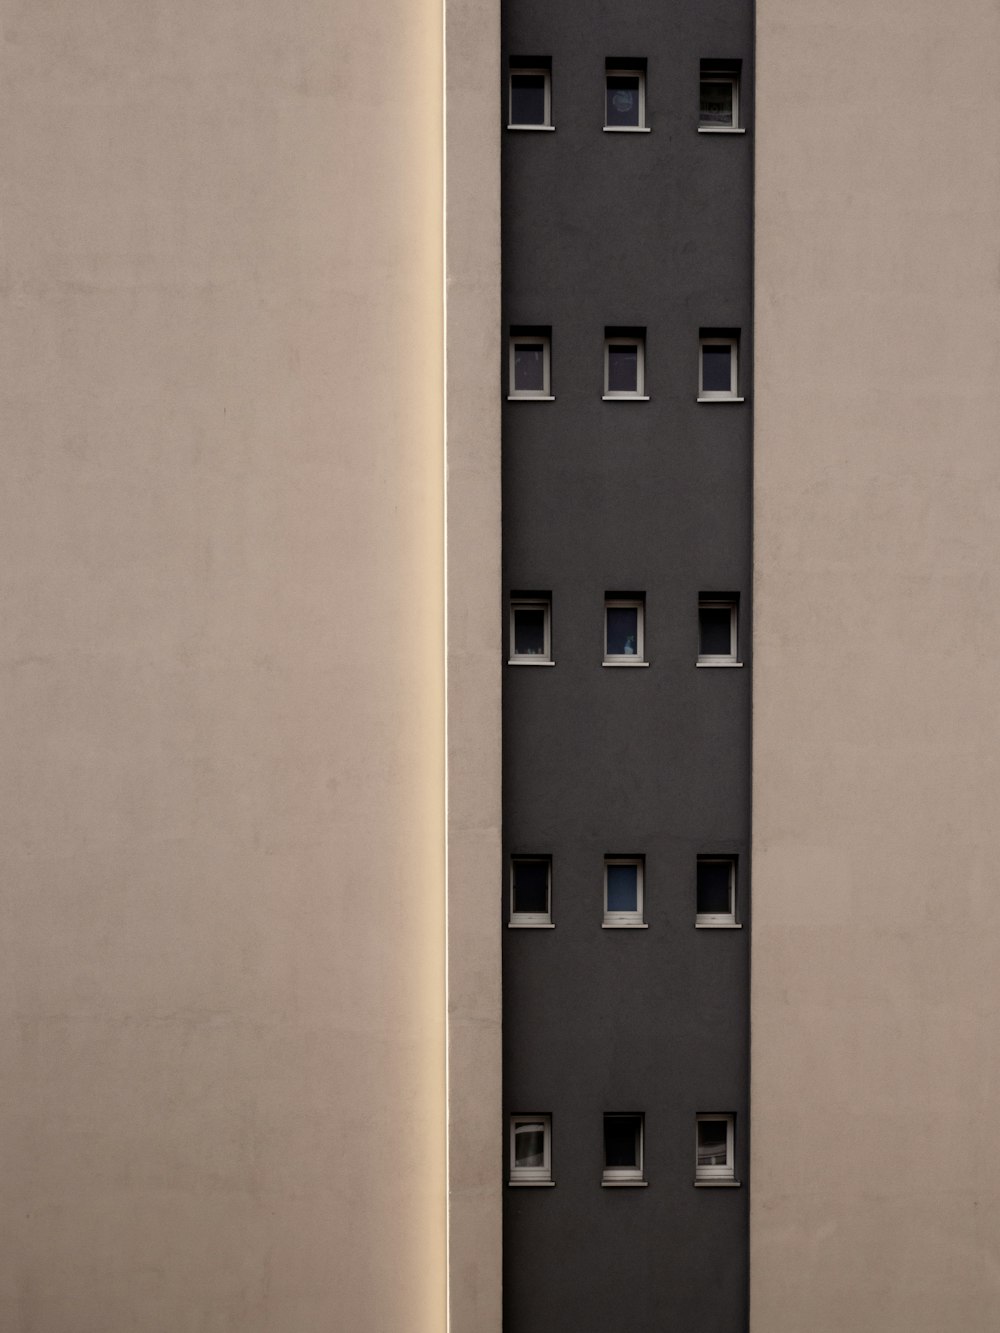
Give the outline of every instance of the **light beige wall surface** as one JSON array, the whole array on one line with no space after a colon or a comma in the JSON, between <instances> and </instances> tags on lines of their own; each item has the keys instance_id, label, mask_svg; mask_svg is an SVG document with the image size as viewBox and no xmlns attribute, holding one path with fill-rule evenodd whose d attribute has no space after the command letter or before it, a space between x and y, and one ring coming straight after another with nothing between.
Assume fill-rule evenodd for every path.
<instances>
[{"instance_id":1,"label":"light beige wall surface","mask_svg":"<svg viewBox=\"0 0 1000 1333\"><path fill-rule=\"evenodd\" d=\"M442 1333L445 1316L445 1216L441 4L415 0L375 3L94 0L3 5L0 113L4 483L0 514L2 964L0 968L0 1329L17 1333Z\"/></svg>"},{"instance_id":2,"label":"light beige wall surface","mask_svg":"<svg viewBox=\"0 0 1000 1333\"><path fill-rule=\"evenodd\" d=\"M995 2L758 0L756 359L756 497L753 1022L752 1331L760 1333L990 1333L1000 1327L1000 1157L995 1150L1000 1099L1000 901L996 831L1000 785L1000 154L1000 9Z\"/></svg>"},{"instance_id":3,"label":"light beige wall surface","mask_svg":"<svg viewBox=\"0 0 1000 1333\"><path fill-rule=\"evenodd\" d=\"M500 131L495 92L499 79L500 14L498 0L449 0L445 6L446 633L447 637L448 1124L449 1138L448 1211L449 1333L499 1333L502 1320L501 1263L501 1058L500 937L497 889L501 876L500 403L498 384L500 313Z\"/></svg>"}]
</instances>

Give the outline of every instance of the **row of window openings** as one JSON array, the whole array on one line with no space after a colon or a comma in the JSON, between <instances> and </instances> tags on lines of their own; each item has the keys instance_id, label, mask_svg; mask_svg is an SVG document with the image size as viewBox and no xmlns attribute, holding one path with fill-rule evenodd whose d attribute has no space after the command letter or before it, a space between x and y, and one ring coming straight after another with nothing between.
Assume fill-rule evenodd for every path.
<instances>
[{"instance_id":1,"label":"row of window openings","mask_svg":"<svg viewBox=\"0 0 1000 1333\"><path fill-rule=\"evenodd\" d=\"M509 81L508 130L550 130L555 128L553 121L551 59L540 58L511 59ZM646 113L647 97L647 61L615 59L606 62L604 100L604 127L605 131L648 132ZM740 61L701 60L700 72L698 130L710 132L740 132Z\"/></svg>"},{"instance_id":2,"label":"row of window openings","mask_svg":"<svg viewBox=\"0 0 1000 1333\"><path fill-rule=\"evenodd\" d=\"M511 330L509 345L509 400L552 401L551 334L548 326ZM604 400L647 401L645 363L645 330L613 331L609 328L605 331L604 352ZM739 330L701 330L699 336L698 402L743 401L739 394Z\"/></svg>"},{"instance_id":3,"label":"row of window openings","mask_svg":"<svg viewBox=\"0 0 1000 1333\"><path fill-rule=\"evenodd\" d=\"M602 1184L606 1186L646 1184L644 1168L645 1116L641 1113L608 1113L604 1115ZM510 1117L510 1153L509 1180L511 1185L552 1185L552 1117L548 1114L515 1114ZM696 1115L695 1156L695 1184L738 1185L735 1175L735 1114L701 1113Z\"/></svg>"},{"instance_id":4,"label":"row of window openings","mask_svg":"<svg viewBox=\"0 0 1000 1333\"><path fill-rule=\"evenodd\" d=\"M552 654L552 604L550 596L543 594L512 596L510 606L510 648L509 665L554 665ZM646 666L644 597L609 595L605 599L603 664L607 666ZM698 666L741 666L738 656L738 595L699 595L698 612Z\"/></svg>"},{"instance_id":5,"label":"row of window openings","mask_svg":"<svg viewBox=\"0 0 1000 1333\"><path fill-rule=\"evenodd\" d=\"M552 859L549 855L512 856L510 883L510 927L550 929L553 925ZM640 855L609 855L604 858L603 925L607 928L645 927L645 858ZM737 927L737 856L703 855L696 858L695 927Z\"/></svg>"}]
</instances>

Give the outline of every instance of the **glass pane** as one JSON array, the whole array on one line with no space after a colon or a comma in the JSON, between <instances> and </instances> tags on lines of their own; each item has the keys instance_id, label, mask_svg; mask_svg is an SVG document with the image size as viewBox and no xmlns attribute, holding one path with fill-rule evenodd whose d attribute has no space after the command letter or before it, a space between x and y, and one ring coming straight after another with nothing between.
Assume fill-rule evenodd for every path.
<instances>
[{"instance_id":1,"label":"glass pane","mask_svg":"<svg viewBox=\"0 0 1000 1333\"><path fill-rule=\"evenodd\" d=\"M638 865L610 864L606 867L607 873L607 912L636 912L638 908Z\"/></svg>"},{"instance_id":2,"label":"glass pane","mask_svg":"<svg viewBox=\"0 0 1000 1333\"><path fill-rule=\"evenodd\" d=\"M637 75L617 76L608 75L607 80L606 107L606 125L611 126L639 126L639 90L640 80Z\"/></svg>"},{"instance_id":3,"label":"glass pane","mask_svg":"<svg viewBox=\"0 0 1000 1333\"><path fill-rule=\"evenodd\" d=\"M634 393L638 391L638 345L611 345L608 349L608 392L623 392Z\"/></svg>"},{"instance_id":4,"label":"glass pane","mask_svg":"<svg viewBox=\"0 0 1000 1333\"><path fill-rule=\"evenodd\" d=\"M698 1126L697 1167L716 1166L725 1166L727 1162L727 1122L723 1120L700 1120Z\"/></svg>"},{"instance_id":5,"label":"glass pane","mask_svg":"<svg viewBox=\"0 0 1000 1333\"><path fill-rule=\"evenodd\" d=\"M544 1127L541 1123L519 1125L515 1130L515 1166L521 1168L544 1167L544 1142L545 1138Z\"/></svg>"},{"instance_id":6,"label":"glass pane","mask_svg":"<svg viewBox=\"0 0 1000 1333\"><path fill-rule=\"evenodd\" d=\"M514 360L514 391L535 392L544 392L544 347L537 343L515 343Z\"/></svg>"},{"instance_id":7,"label":"glass pane","mask_svg":"<svg viewBox=\"0 0 1000 1333\"><path fill-rule=\"evenodd\" d=\"M733 122L733 84L731 80L702 80L700 86L700 123L708 125L714 124L732 126Z\"/></svg>"},{"instance_id":8,"label":"glass pane","mask_svg":"<svg viewBox=\"0 0 1000 1333\"><path fill-rule=\"evenodd\" d=\"M727 861L699 861L697 867L697 914L702 915L728 915L732 913L732 863Z\"/></svg>"},{"instance_id":9,"label":"glass pane","mask_svg":"<svg viewBox=\"0 0 1000 1333\"><path fill-rule=\"evenodd\" d=\"M514 609L514 642L513 651L515 656L545 656L545 631L546 609L542 607L525 607Z\"/></svg>"},{"instance_id":10,"label":"glass pane","mask_svg":"<svg viewBox=\"0 0 1000 1333\"><path fill-rule=\"evenodd\" d=\"M704 656L727 656L732 654L732 613L730 607L702 607L699 611L700 641L700 654Z\"/></svg>"},{"instance_id":11,"label":"glass pane","mask_svg":"<svg viewBox=\"0 0 1000 1333\"><path fill-rule=\"evenodd\" d=\"M638 1167L639 1118L634 1116L614 1116L605 1118L604 1125L605 1151L605 1167L616 1168Z\"/></svg>"},{"instance_id":12,"label":"glass pane","mask_svg":"<svg viewBox=\"0 0 1000 1333\"><path fill-rule=\"evenodd\" d=\"M545 74L512 74L511 79L511 125L542 125L546 123L545 114Z\"/></svg>"},{"instance_id":13,"label":"glass pane","mask_svg":"<svg viewBox=\"0 0 1000 1333\"><path fill-rule=\"evenodd\" d=\"M732 347L728 344L707 344L702 346L702 389L704 393L717 392L728 393L733 391L731 369Z\"/></svg>"},{"instance_id":14,"label":"glass pane","mask_svg":"<svg viewBox=\"0 0 1000 1333\"><path fill-rule=\"evenodd\" d=\"M607 656L638 655L638 608L622 607L607 607L606 611L607 623Z\"/></svg>"},{"instance_id":15,"label":"glass pane","mask_svg":"<svg viewBox=\"0 0 1000 1333\"><path fill-rule=\"evenodd\" d=\"M548 915L549 909L548 893L549 875L549 862L524 860L513 862L513 911L518 914L535 914Z\"/></svg>"}]
</instances>

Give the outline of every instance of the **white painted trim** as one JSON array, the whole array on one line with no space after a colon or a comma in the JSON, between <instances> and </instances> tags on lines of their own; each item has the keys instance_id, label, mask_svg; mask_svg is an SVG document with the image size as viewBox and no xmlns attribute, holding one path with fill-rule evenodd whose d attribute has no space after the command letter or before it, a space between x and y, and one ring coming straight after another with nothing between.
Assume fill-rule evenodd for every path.
<instances>
[{"instance_id":1,"label":"white painted trim","mask_svg":"<svg viewBox=\"0 0 1000 1333\"><path fill-rule=\"evenodd\" d=\"M747 133L746 128L742 127L712 126L704 126L698 125L697 132L703 134L716 134L739 135Z\"/></svg>"},{"instance_id":2,"label":"white painted trim","mask_svg":"<svg viewBox=\"0 0 1000 1333\"><path fill-rule=\"evenodd\" d=\"M557 128L552 124L541 125L524 125L508 124L505 128L509 131L553 131Z\"/></svg>"},{"instance_id":3,"label":"white painted trim","mask_svg":"<svg viewBox=\"0 0 1000 1333\"><path fill-rule=\"evenodd\" d=\"M647 133L651 132L651 127L645 126L609 126L605 125L602 130L607 133Z\"/></svg>"}]
</instances>

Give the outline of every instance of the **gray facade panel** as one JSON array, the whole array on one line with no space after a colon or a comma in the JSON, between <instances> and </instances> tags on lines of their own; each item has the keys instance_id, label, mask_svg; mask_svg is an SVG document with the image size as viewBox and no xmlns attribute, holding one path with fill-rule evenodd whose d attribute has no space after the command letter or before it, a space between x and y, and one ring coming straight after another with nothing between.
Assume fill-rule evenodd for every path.
<instances>
[{"instance_id":1,"label":"gray facade panel","mask_svg":"<svg viewBox=\"0 0 1000 1333\"><path fill-rule=\"evenodd\" d=\"M506 854L550 854L554 930L504 930L504 1111L552 1114L554 1189L507 1189L505 1212L505 1328L511 1333L661 1332L732 1333L746 1324L749 860L752 136L697 134L699 60L741 59L743 124L751 130L753 10L728 0L707 16L692 2L667 10L646 0L626 11L559 1L544 8L511 0L503 18L505 57L547 56L552 62L553 133L509 132L503 152L503 326L549 326L553 402L504 404L504 577L506 591L551 591L553 670L507 667L504 698L504 817ZM708 852L738 856L740 930L695 930L695 857ZM697 596L713 591L740 595L741 670L697 669ZM645 1113L645 1189L601 1188L603 1114L633 1110ZM698 335L701 328L740 328L742 404L698 404ZM616 57L645 58L648 135L602 132L605 60ZM694 1188L695 1115L706 1110L737 1115L737 1189ZM645 670L602 667L604 593L629 591L645 595ZM602 402L605 327L644 326L647 402ZM644 855L646 930L602 930L604 856ZM506 347L499 388L507 393Z\"/></svg>"}]
</instances>

